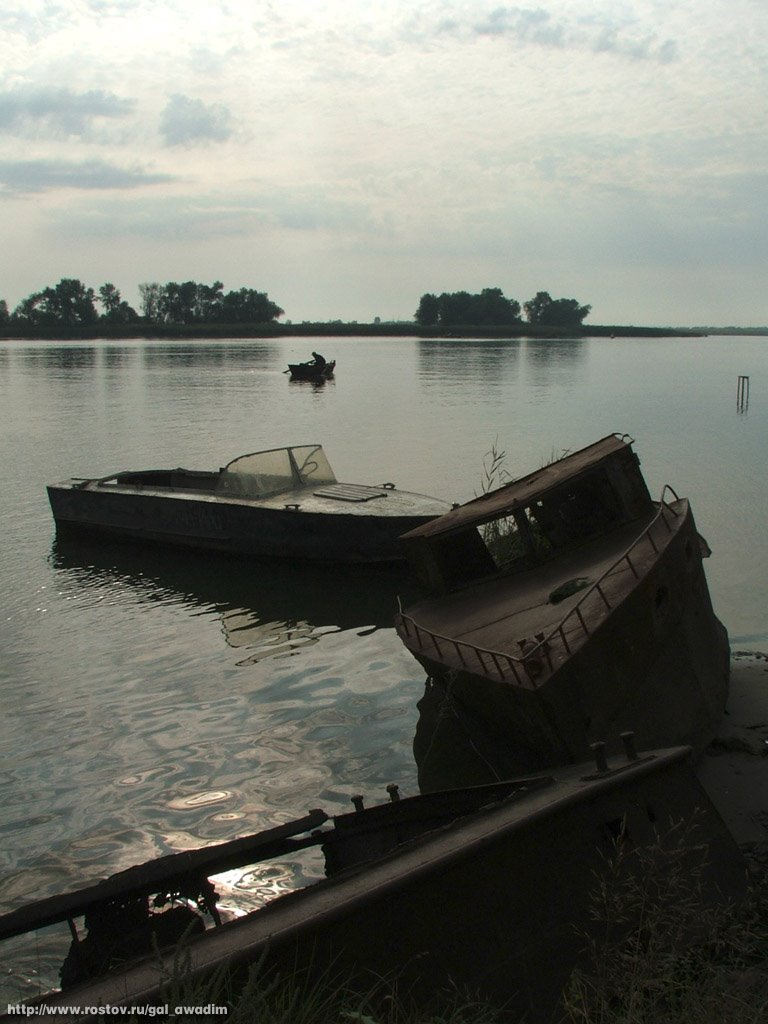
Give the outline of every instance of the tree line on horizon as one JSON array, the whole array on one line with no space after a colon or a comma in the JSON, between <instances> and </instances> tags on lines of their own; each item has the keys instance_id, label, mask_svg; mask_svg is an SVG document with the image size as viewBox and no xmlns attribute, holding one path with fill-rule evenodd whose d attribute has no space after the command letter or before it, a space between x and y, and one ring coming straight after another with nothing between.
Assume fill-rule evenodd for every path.
<instances>
[{"instance_id":1,"label":"tree line on horizon","mask_svg":"<svg viewBox=\"0 0 768 1024\"><path fill-rule=\"evenodd\" d=\"M64 278L56 285L27 296L11 313L5 300L0 300L0 327L14 325L34 327L89 326L100 322L118 325L264 324L274 321L285 312L264 293L247 287L225 293L222 281L216 281L211 285L194 282L140 283L141 314L124 300L114 284L105 282L97 291L72 278ZM421 327L510 326L522 324L522 310L531 325L573 327L581 324L592 308L567 298L554 299L544 290L523 304L505 296L500 288L486 288L476 295L463 291L438 294L423 294L414 318Z\"/></svg>"},{"instance_id":2,"label":"tree line on horizon","mask_svg":"<svg viewBox=\"0 0 768 1024\"><path fill-rule=\"evenodd\" d=\"M580 325L591 310L591 305L580 305L577 300L565 298L553 299L547 291L540 291L531 299L521 305L517 300L505 297L500 288L486 288L476 295L464 291L437 295L429 293L422 295L415 317L416 322L423 327L448 327L472 325L481 326L511 326L523 323L520 311L524 310L528 323L545 326L571 327Z\"/></svg>"},{"instance_id":3,"label":"tree line on horizon","mask_svg":"<svg viewBox=\"0 0 768 1024\"><path fill-rule=\"evenodd\" d=\"M48 287L27 297L10 313L5 300L0 300L0 326L13 324L35 326L85 326L103 322L122 325L143 324L268 323L285 312L264 293L248 288L224 292L222 282L217 281L210 285L195 282L143 283L139 285L142 313L137 312L122 296L113 283L103 284L97 292L76 279L63 278L55 287Z\"/></svg>"}]
</instances>

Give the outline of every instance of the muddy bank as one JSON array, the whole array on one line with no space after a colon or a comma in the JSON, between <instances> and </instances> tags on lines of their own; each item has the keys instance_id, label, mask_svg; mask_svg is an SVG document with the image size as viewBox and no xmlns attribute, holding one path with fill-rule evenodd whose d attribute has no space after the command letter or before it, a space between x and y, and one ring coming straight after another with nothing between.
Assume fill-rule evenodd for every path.
<instances>
[{"instance_id":1,"label":"muddy bank","mask_svg":"<svg viewBox=\"0 0 768 1024\"><path fill-rule=\"evenodd\" d=\"M702 756L697 771L701 782L738 843L747 849L756 846L768 850L768 653L734 651L732 655L730 692L725 715L717 736Z\"/></svg>"}]
</instances>

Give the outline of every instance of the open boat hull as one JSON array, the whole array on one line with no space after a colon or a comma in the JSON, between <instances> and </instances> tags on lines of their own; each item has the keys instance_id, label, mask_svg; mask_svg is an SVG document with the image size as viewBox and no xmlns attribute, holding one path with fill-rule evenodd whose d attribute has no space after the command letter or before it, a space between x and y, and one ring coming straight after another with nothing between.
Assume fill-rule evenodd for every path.
<instances>
[{"instance_id":1,"label":"open boat hull","mask_svg":"<svg viewBox=\"0 0 768 1024\"><path fill-rule=\"evenodd\" d=\"M293 364L289 364L290 381L296 381L323 382L334 377L336 361L333 360L320 369L311 363Z\"/></svg>"},{"instance_id":2,"label":"open boat hull","mask_svg":"<svg viewBox=\"0 0 768 1024\"><path fill-rule=\"evenodd\" d=\"M153 862L102 882L113 898L121 878L144 891L179 887L177 872L211 874L220 864L245 863L243 844L250 846L253 861L267 850L272 857L300 830L313 831L308 841L323 842L330 877L272 901L262 909L191 939L186 949L192 977L199 980L224 967L235 974L266 958L263 967L317 979L344 978L368 992L373 978L391 978L422 1002L450 984L513 1008L532 1021L550 1020L562 986L584 946L578 928L589 928L590 897L620 837L629 838L627 853L657 846L671 828L695 821L695 848L709 848L700 892L707 901L740 897L744 888L744 864L737 847L691 770L687 747L637 755L629 742L624 757L606 765L588 764L478 789L409 798L335 817L333 831L316 831L324 812L253 837ZM163 983L172 973L177 953L169 951L43 998L50 1014L58 1007L116 1006L168 999ZM94 889L24 908L0 920L0 938L70 919L93 906Z\"/></svg>"}]
</instances>

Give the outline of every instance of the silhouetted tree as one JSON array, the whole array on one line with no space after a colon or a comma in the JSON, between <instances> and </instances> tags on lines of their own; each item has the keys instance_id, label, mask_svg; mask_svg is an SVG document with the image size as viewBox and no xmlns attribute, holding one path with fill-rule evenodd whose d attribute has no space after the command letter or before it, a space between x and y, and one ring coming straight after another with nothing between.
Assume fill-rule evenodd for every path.
<instances>
[{"instance_id":1,"label":"silhouetted tree","mask_svg":"<svg viewBox=\"0 0 768 1024\"><path fill-rule=\"evenodd\" d=\"M194 323L259 323L268 322L282 315L284 311L263 293L252 289L244 288L224 294L222 282L217 281L210 285L189 281L183 283L171 282L164 285L149 283L139 285L144 314L150 322L187 324Z\"/></svg>"},{"instance_id":2,"label":"silhouetted tree","mask_svg":"<svg viewBox=\"0 0 768 1024\"><path fill-rule=\"evenodd\" d=\"M62 279L54 288L48 287L39 292L34 293L22 301L14 312L14 318L34 325L73 325L92 324L99 318L94 304L95 296L93 288L86 288L78 279Z\"/></svg>"},{"instance_id":3,"label":"silhouetted tree","mask_svg":"<svg viewBox=\"0 0 768 1024\"><path fill-rule=\"evenodd\" d=\"M99 288L99 300L104 310L101 319L114 323L128 324L136 322L139 318L135 310L125 301L121 299L120 291L111 283L106 283Z\"/></svg>"},{"instance_id":4,"label":"silhouetted tree","mask_svg":"<svg viewBox=\"0 0 768 1024\"><path fill-rule=\"evenodd\" d=\"M0 326L4 326L8 325L10 318L10 314L8 306L6 300L0 300Z\"/></svg>"},{"instance_id":5,"label":"silhouetted tree","mask_svg":"<svg viewBox=\"0 0 768 1024\"><path fill-rule=\"evenodd\" d=\"M421 297L418 309L415 314L415 321L424 327L438 325L440 314L440 303L437 296L430 293L426 293Z\"/></svg>"},{"instance_id":6,"label":"silhouetted tree","mask_svg":"<svg viewBox=\"0 0 768 1024\"><path fill-rule=\"evenodd\" d=\"M159 322L159 311L162 288L160 284L156 282L150 282L138 284L143 315L149 321L153 323Z\"/></svg>"},{"instance_id":7,"label":"silhouetted tree","mask_svg":"<svg viewBox=\"0 0 768 1024\"><path fill-rule=\"evenodd\" d=\"M487 288L478 294L471 294L465 291L450 293L443 293L438 297L432 294L423 294L416 315L416 321L423 326L439 326L443 327L469 325L501 326L514 324L519 322L521 306L516 300L506 298L500 288Z\"/></svg>"},{"instance_id":8,"label":"silhouetted tree","mask_svg":"<svg viewBox=\"0 0 768 1024\"><path fill-rule=\"evenodd\" d=\"M577 300L561 298L553 300L548 292L540 291L530 300L524 303L524 307L527 319L531 324L551 326L579 326L592 309L590 305L580 306Z\"/></svg>"},{"instance_id":9,"label":"silhouetted tree","mask_svg":"<svg viewBox=\"0 0 768 1024\"><path fill-rule=\"evenodd\" d=\"M230 291L223 297L222 312L222 321L229 323L262 323L271 321L283 315L285 311L269 299L266 293L242 287L239 291Z\"/></svg>"}]
</instances>

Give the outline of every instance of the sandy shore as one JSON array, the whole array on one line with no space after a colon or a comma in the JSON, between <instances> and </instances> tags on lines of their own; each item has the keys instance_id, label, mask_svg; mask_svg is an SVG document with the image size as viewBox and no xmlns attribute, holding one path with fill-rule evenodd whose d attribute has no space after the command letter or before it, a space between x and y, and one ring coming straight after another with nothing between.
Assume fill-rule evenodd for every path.
<instances>
[{"instance_id":1,"label":"sandy shore","mask_svg":"<svg viewBox=\"0 0 768 1024\"><path fill-rule=\"evenodd\" d=\"M768 848L768 654L736 651L732 653L730 693L724 719L717 737L701 758L697 770L700 781L739 844L747 848L755 845Z\"/></svg>"}]
</instances>

